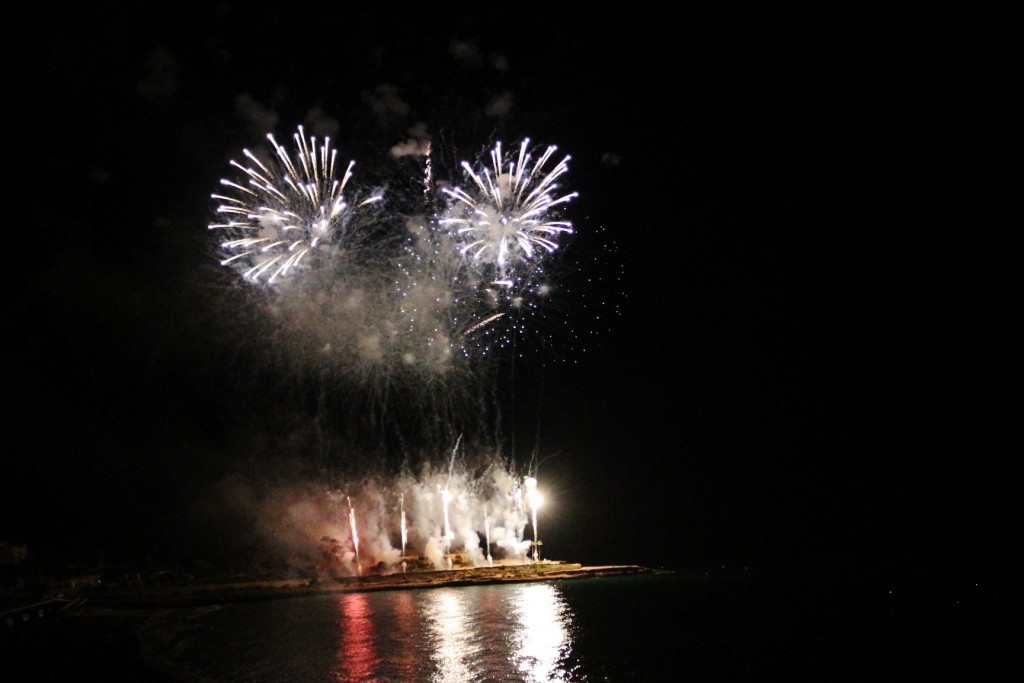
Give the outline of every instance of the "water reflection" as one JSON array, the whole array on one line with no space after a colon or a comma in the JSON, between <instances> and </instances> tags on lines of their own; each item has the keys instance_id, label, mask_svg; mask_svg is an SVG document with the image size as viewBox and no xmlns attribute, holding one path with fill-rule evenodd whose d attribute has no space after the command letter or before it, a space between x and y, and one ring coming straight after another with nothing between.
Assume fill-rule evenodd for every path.
<instances>
[{"instance_id":1,"label":"water reflection","mask_svg":"<svg viewBox=\"0 0 1024 683\"><path fill-rule=\"evenodd\" d=\"M681 670L722 664L728 621L714 621L718 631L707 637L694 625L716 616L706 611L687 618L686 631L696 633L696 649L685 652L673 650L673 639L657 638L651 624L678 612L684 598L680 583L644 577L629 585L614 581L510 584L309 596L292 600L240 602L209 609L166 610L139 630L140 642L149 661L174 675L175 680L332 683L486 681L551 681L666 680L672 656L686 657ZM628 632L621 629L623 623L635 624Z\"/></svg>"},{"instance_id":2,"label":"water reflection","mask_svg":"<svg viewBox=\"0 0 1024 683\"><path fill-rule=\"evenodd\" d=\"M533 683L571 680L573 674L565 668L573 659L573 615L559 586L543 583L511 585L444 588L374 594L352 593L338 598L339 617L333 680L337 683L369 683L373 681L430 681L434 683L463 683L469 681L527 681Z\"/></svg>"},{"instance_id":3,"label":"water reflection","mask_svg":"<svg viewBox=\"0 0 1024 683\"><path fill-rule=\"evenodd\" d=\"M444 589L426 591L425 609L432 645L431 658L436 668L432 680L436 683L460 683L479 679L479 665L476 660L480 653L480 638L473 628L477 620L470 618L466 604L476 592L463 589Z\"/></svg>"},{"instance_id":4,"label":"water reflection","mask_svg":"<svg viewBox=\"0 0 1024 683\"><path fill-rule=\"evenodd\" d=\"M492 587L445 589L429 592L424 604L426 621L431 625L432 658L435 667L431 680L435 683L476 680L566 681L568 675L559 666L572 647L570 632L571 615L559 588L549 584L531 584L511 587Z\"/></svg>"},{"instance_id":5,"label":"water reflection","mask_svg":"<svg viewBox=\"0 0 1024 683\"><path fill-rule=\"evenodd\" d=\"M532 584L518 587L513 596L513 607L519 624L513 638L514 649L511 654L514 667L524 676L523 681L566 681L566 672L559 670L559 661L571 650L569 610L560 591L551 584Z\"/></svg>"},{"instance_id":6,"label":"water reflection","mask_svg":"<svg viewBox=\"0 0 1024 683\"><path fill-rule=\"evenodd\" d=\"M390 641L392 648L387 653L389 668L394 674L397 680L409 681L420 680L422 676L417 645L420 626L420 615L414 591L398 591L392 594L392 601L395 617L394 636Z\"/></svg>"},{"instance_id":7,"label":"water reflection","mask_svg":"<svg viewBox=\"0 0 1024 683\"><path fill-rule=\"evenodd\" d=\"M340 682L351 683L369 683L377 680L376 673L382 658L377 654L373 612L364 593L351 593L343 596L340 600L341 621L339 627L341 634L340 650L337 655L338 667L335 671L335 679Z\"/></svg>"}]
</instances>

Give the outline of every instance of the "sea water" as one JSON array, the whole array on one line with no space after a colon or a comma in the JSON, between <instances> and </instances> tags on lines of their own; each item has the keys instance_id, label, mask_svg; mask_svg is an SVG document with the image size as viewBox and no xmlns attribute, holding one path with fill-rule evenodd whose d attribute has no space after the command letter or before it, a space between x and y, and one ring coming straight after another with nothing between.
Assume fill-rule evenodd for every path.
<instances>
[{"instance_id":1,"label":"sea water","mask_svg":"<svg viewBox=\"0 0 1024 683\"><path fill-rule=\"evenodd\" d=\"M781 675L818 680L873 680L938 671L979 671L979 642L971 640L972 618L946 620L936 629L933 613L919 613L920 604L898 603L881 583L857 584L779 579L764 580L743 573L711 576L705 572L672 572L543 582L333 594L165 611L145 625L140 635L146 661L178 680L201 681L465 682L472 681L607 681L752 680Z\"/></svg>"}]
</instances>

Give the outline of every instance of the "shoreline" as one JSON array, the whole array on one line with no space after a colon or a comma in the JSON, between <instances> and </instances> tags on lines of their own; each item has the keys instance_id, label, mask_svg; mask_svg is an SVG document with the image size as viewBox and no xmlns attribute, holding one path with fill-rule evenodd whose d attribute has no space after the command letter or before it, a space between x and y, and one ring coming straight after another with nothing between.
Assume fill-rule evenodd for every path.
<instances>
[{"instance_id":1,"label":"shoreline","mask_svg":"<svg viewBox=\"0 0 1024 683\"><path fill-rule=\"evenodd\" d=\"M637 565L618 565L584 566L579 564L550 561L533 564L497 564L493 566L458 568L447 570L425 570L320 579L286 579L153 587L140 586L110 588L90 593L86 604L105 607L173 607L196 606L239 601L289 598L320 594L390 590L402 590L507 583L565 580L653 573L657 570Z\"/></svg>"}]
</instances>

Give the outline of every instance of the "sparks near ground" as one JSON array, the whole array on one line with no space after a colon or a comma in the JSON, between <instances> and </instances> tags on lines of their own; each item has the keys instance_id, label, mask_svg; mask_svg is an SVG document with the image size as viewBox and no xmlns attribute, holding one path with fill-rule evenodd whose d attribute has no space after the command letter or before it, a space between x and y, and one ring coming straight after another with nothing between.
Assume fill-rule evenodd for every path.
<instances>
[{"instance_id":1,"label":"sparks near ground","mask_svg":"<svg viewBox=\"0 0 1024 683\"><path fill-rule=\"evenodd\" d=\"M425 466L415 473L403 472L393 475L343 477L332 484L312 479L288 485L267 486L265 482L254 483L243 492L238 478L224 483L225 489L201 495L203 508L229 519L249 518L250 526L244 533L263 559L305 575L314 566L320 576L357 576L371 572L392 573L416 569L450 569L456 566L489 566L498 562L509 564L537 562L539 486L535 477L524 477L509 468L496 464L487 467Z\"/></svg>"}]
</instances>

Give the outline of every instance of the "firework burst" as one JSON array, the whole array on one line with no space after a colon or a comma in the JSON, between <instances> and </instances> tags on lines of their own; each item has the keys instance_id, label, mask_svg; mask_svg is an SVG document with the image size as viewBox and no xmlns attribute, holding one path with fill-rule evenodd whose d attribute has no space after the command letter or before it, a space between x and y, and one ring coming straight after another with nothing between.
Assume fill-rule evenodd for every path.
<instances>
[{"instance_id":1,"label":"firework burst","mask_svg":"<svg viewBox=\"0 0 1024 683\"><path fill-rule=\"evenodd\" d=\"M352 176L353 162L340 165L328 139L308 138L300 125L291 154L269 134L270 147L259 156L243 149L247 165L231 162L239 178L220 182L231 191L216 195L218 215L227 219L208 226L217 236L217 259L235 275L261 287L225 287L238 322L235 332L263 360L316 382L323 411L345 426L352 453L367 445L413 457L464 431L474 444L501 445L500 384L511 366L504 361L529 357L544 364L565 352L574 356L587 340L576 334L580 323L592 319L593 270L579 258L579 237L585 245L591 231L578 235L562 212L578 194L561 189L570 156L556 157L556 146L531 148L527 138L507 152L499 142L472 165L465 162L434 168L429 155L415 186L396 175L386 176L387 202L377 193L362 191ZM451 179L461 170L462 184L433 180L436 170Z\"/></svg>"},{"instance_id":2,"label":"firework burst","mask_svg":"<svg viewBox=\"0 0 1024 683\"><path fill-rule=\"evenodd\" d=\"M551 145L534 161L528 150L529 140L524 138L516 154L505 155L499 142L490 153L490 164L474 170L467 161L461 166L473 186L470 191L457 187L444 188L444 192L452 200L448 211L440 220L440 224L449 228L457 237L460 252L476 264L493 267L498 280L504 280L519 267L533 263L558 249L558 237L574 232L570 221L558 220L557 209L575 197L576 192L555 197L559 178L568 171L568 155L550 171L544 170L557 148Z\"/></svg>"},{"instance_id":3,"label":"firework burst","mask_svg":"<svg viewBox=\"0 0 1024 683\"><path fill-rule=\"evenodd\" d=\"M358 232L352 228L355 211L382 199L378 193L351 204L345 197L346 187L351 179L354 163L350 160L340 180L337 175L337 150L332 147L328 136L319 145L315 135L307 138L301 125L293 137L296 149L293 157L277 142L272 134L266 135L274 151L272 157L262 159L247 149L243 150L248 166L233 160L229 164L243 174L238 180L222 179L221 184L232 194L212 194L213 199L221 202L216 211L227 220L209 224L209 229L221 232L224 236L220 242L221 264L236 268L247 281L272 284L307 265L319 250L326 256L342 253L358 241Z\"/></svg>"},{"instance_id":4,"label":"firework burst","mask_svg":"<svg viewBox=\"0 0 1024 683\"><path fill-rule=\"evenodd\" d=\"M441 188L449 205L436 219L437 232L443 236L437 241L448 244L460 263L456 285L457 314L451 318L458 326L452 331L463 349L487 353L511 344L547 297L551 289L548 265L564 239L574 233L572 224L559 213L577 193L559 193L560 180L568 171L568 155L552 166L556 146L547 147L535 158L528 139L524 139L513 152L506 153L500 141L491 149L489 155L475 167L465 161L461 165L466 181L465 187L451 186Z\"/></svg>"}]
</instances>

